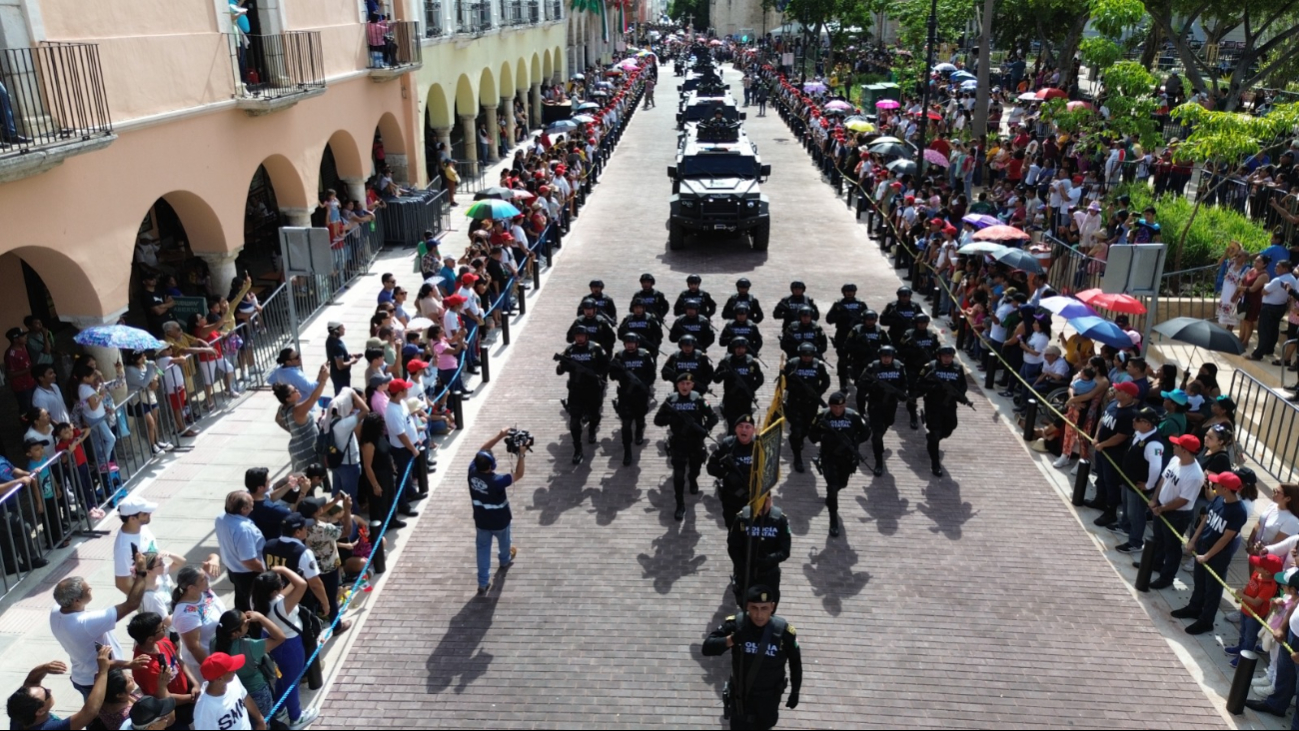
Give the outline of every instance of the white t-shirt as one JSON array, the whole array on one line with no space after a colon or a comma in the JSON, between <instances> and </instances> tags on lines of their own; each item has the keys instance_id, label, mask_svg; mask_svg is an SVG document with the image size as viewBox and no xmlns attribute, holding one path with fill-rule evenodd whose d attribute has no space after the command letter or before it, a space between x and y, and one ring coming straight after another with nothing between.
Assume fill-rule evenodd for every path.
<instances>
[{"instance_id":1,"label":"white t-shirt","mask_svg":"<svg viewBox=\"0 0 1299 731\"><path fill-rule=\"evenodd\" d=\"M1184 498L1188 502L1179 510L1188 511L1193 508L1205 482L1205 474L1197 461L1193 460L1188 464L1184 465L1175 457L1161 473L1161 484L1158 495L1158 504L1167 505L1179 497Z\"/></svg>"},{"instance_id":2,"label":"white t-shirt","mask_svg":"<svg viewBox=\"0 0 1299 731\"><path fill-rule=\"evenodd\" d=\"M359 447L354 432L359 417L354 413L346 417L339 419L333 428L333 434L336 446L347 445L343 452L342 464L347 465L359 464Z\"/></svg>"},{"instance_id":3,"label":"white t-shirt","mask_svg":"<svg viewBox=\"0 0 1299 731\"><path fill-rule=\"evenodd\" d=\"M1299 518L1288 510L1280 510L1274 502L1258 519L1258 539L1265 544L1273 543L1277 535L1284 533L1287 537L1299 534Z\"/></svg>"},{"instance_id":4,"label":"white t-shirt","mask_svg":"<svg viewBox=\"0 0 1299 731\"><path fill-rule=\"evenodd\" d=\"M178 603L172 615L173 629L181 635L196 629L200 630L199 643L201 647L208 648L215 633L220 617L227 610L217 595L209 589L197 603ZM192 655L182 638L179 649L183 661L197 677L201 677L200 661Z\"/></svg>"},{"instance_id":5,"label":"white t-shirt","mask_svg":"<svg viewBox=\"0 0 1299 731\"><path fill-rule=\"evenodd\" d=\"M994 313L998 322L994 322L991 326L990 333L990 338L998 342L1005 342L1007 335L1007 330L1003 323L1005 320L1015 309L1014 303L1008 300L1004 300L1002 304L997 307Z\"/></svg>"},{"instance_id":6,"label":"white t-shirt","mask_svg":"<svg viewBox=\"0 0 1299 731\"><path fill-rule=\"evenodd\" d=\"M294 628L298 626L299 619L296 607L293 613L288 612L284 607L284 599L281 595L272 602L270 614L268 618L273 622L284 632L286 638L291 639L300 635ZM281 615L292 623L293 627L290 627L288 623L281 619Z\"/></svg>"},{"instance_id":7,"label":"white t-shirt","mask_svg":"<svg viewBox=\"0 0 1299 731\"><path fill-rule=\"evenodd\" d=\"M1043 373L1052 374L1065 377L1069 376L1070 370L1069 365L1064 358L1057 358L1054 363L1046 362L1043 363Z\"/></svg>"},{"instance_id":8,"label":"white t-shirt","mask_svg":"<svg viewBox=\"0 0 1299 731\"><path fill-rule=\"evenodd\" d=\"M135 546L139 553L157 552L159 548L155 537L147 525L142 525L138 534L130 534L120 529L115 538L114 549L114 568L116 577L131 577L134 573L134 563L131 547ZM172 585L171 577L165 573L160 577L159 584L160 588L166 587L169 592Z\"/></svg>"},{"instance_id":9,"label":"white t-shirt","mask_svg":"<svg viewBox=\"0 0 1299 731\"><path fill-rule=\"evenodd\" d=\"M171 592L160 585L157 588L145 591L142 597L140 612L153 612L165 619L171 615Z\"/></svg>"},{"instance_id":10,"label":"white t-shirt","mask_svg":"<svg viewBox=\"0 0 1299 731\"><path fill-rule=\"evenodd\" d=\"M110 646L112 659L125 660L130 659L123 651L114 634L117 618L116 606L96 611L87 611L65 614L56 606L50 613L50 624L52 633L69 656L71 663L70 680L76 684L88 686L93 684L97 670L97 644Z\"/></svg>"},{"instance_id":11,"label":"white t-shirt","mask_svg":"<svg viewBox=\"0 0 1299 731\"><path fill-rule=\"evenodd\" d=\"M228 682L224 695L212 696L206 692L208 684L204 682L199 699L195 703L193 724L196 729L220 729L224 731L242 730L251 731L252 724L243 701L248 693L236 675Z\"/></svg>"},{"instance_id":12,"label":"white t-shirt","mask_svg":"<svg viewBox=\"0 0 1299 731\"><path fill-rule=\"evenodd\" d=\"M1039 355L1034 355L1030 352L1024 351L1024 364L1042 364L1044 361L1043 353L1050 343L1049 337L1045 334L1040 332L1035 332L1028 337L1027 345L1032 351L1036 351Z\"/></svg>"},{"instance_id":13,"label":"white t-shirt","mask_svg":"<svg viewBox=\"0 0 1299 731\"><path fill-rule=\"evenodd\" d=\"M105 407L102 398L97 409L91 409L88 402L90 398L97 395L98 391L95 386L84 383L78 386L78 398L83 404L85 416L92 421L102 419L106 416Z\"/></svg>"}]
</instances>

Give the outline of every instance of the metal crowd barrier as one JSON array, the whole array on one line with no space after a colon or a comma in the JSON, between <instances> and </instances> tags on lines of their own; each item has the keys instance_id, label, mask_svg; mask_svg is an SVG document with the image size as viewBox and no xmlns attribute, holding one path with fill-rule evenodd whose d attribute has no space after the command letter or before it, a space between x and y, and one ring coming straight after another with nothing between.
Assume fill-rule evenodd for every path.
<instances>
[{"instance_id":1,"label":"metal crowd barrier","mask_svg":"<svg viewBox=\"0 0 1299 731\"><path fill-rule=\"evenodd\" d=\"M1294 482L1296 472L1296 464L1299 459L1299 407L1243 370L1235 370L1228 392L1237 405L1236 420L1238 442L1243 452L1280 482Z\"/></svg>"}]
</instances>

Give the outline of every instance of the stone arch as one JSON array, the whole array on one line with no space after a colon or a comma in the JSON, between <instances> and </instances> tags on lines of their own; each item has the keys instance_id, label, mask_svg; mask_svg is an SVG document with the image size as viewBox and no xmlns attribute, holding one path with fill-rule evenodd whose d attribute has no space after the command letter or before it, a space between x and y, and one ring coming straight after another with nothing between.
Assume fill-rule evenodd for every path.
<instances>
[{"instance_id":1,"label":"stone arch","mask_svg":"<svg viewBox=\"0 0 1299 731\"><path fill-rule=\"evenodd\" d=\"M361 155L360 147L351 133L345 130L339 130L334 132L329 139L327 145L332 152L337 173L342 178L363 178L366 174L366 168Z\"/></svg>"},{"instance_id":2,"label":"stone arch","mask_svg":"<svg viewBox=\"0 0 1299 731\"><path fill-rule=\"evenodd\" d=\"M516 89L526 93L534 79L530 79L528 66L522 58L518 58L516 62L515 83Z\"/></svg>"},{"instance_id":3,"label":"stone arch","mask_svg":"<svg viewBox=\"0 0 1299 731\"><path fill-rule=\"evenodd\" d=\"M307 208L314 207L315 203L308 194L302 176L296 167L284 155L274 154L261 161L260 165L265 168L272 184L278 205L282 208ZM246 178L251 179L256 169Z\"/></svg>"},{"instance_id":4,"label":"stone arch","mask_svg":"<svg viewBox=\"0 0 1299 731\"><path fill-rule=\"evenodd\" d=\"M478 96L471 82L466 74L461 74L457 82L455 97L455 114L476 116L478 108Z\"/></svg>"},{"instance_id":5,"label":"stone arch","mask_svg":"<svg viewBox=\"0 0 1299 731\"><path fill-rule=\"evenodd\" d=\"M551 53L549 49L545 49L544 52L542 67L542 81L549 82L553 76L553 67Z\"/></svg>"},{"instance_id":6,"label":"stone arch","mask_svg":"<svg viewBox=\"0 0 1299 731\"><path fill-rule=\"evenodd\" d=\"M479 84L479 100L481 104L489 106L496 106L499 102L499 96L497 90L497 81L494 76L490 67L486 67L481 72Z\"/></svg>"},{"instance_id":7,"label":"stone arch","mask_svg":"<svg viewBox=\"0 0 1299 731\"><path fill-rule=\"evenodd\" d=\"M79 260L58 249L44 246L22 246L9 251L36 271L49 293L59 314L64 317L97 317L121 311L121 304L129 301L130 255L124 257L104 256L101 250L85 250L87 254L94 251L94 256L85 261Z\"/></svg>"},{"instance_id":8,"label":"stone arch","mask_svg":"<svg viewBox=\"0 0 1299 731\"><path fill-rule=\"evenodd\" d=\"M564 58L563 49L557 46L553 51L555 62L555 73L561 80L566 79L573 71L566 69L566 62Z\"/></svg>"},{"instance_id":9,"label":"stone arch","mask_svg":"<svg viewBox=\"0 0 1299 731\"><path fill-rule=\"evenodd\" d=\"M499 71L499 96L502 98L512 96L515 90L515 86L511 64L507 61L503 61Z\"/></svg>"},{"instance_id":10,"label":"stone arch","mask_svg":"<svg viewBox=\"0 0 1299 731\"><path fill-rule=\"evenodd\" d=\"M234 249L228 243L219 218L216 213L204 199L189 191L178 190L169 192L159 197L166 201L172 208L180 219L189 243L190 250L195 253L225 253ZM297 172L293 171L294 178L298 179Z\"/></svg>"},{"instance_id":11,"label":"stone arch","mask_svg":"<svg viewBox=\"0 0 1299 731\"><path fill-rule=\"evenodd\" d=\"M440 84L435 83L430 86L426 100L428 117L431 127L450 127L454 121L451 107L449 105L445 92Z\"/></svg>"},{"instance_id":12,"label":"stone arch","mask_svg":"<svg viewBox=\"0 0 1299 731\"><path fill-rule=\"evenodd\" d=\"M533 83L540 82L545 80L542 63L541 56L534 51L531 58L531 64L530 81Z\"/></svg>"},{"instance_id":13,"label":"stone arch","mask_svg":"<svg viewBox=\"0 0 1299 731\"><path fill-rule=\"evenodd\" d=\"M383 140L384 149L386 153L406 155L406 147L404 135L399 120L390 112L385 112L380 118L377 125L378 130Z\"/></svg>"}]
</instances>

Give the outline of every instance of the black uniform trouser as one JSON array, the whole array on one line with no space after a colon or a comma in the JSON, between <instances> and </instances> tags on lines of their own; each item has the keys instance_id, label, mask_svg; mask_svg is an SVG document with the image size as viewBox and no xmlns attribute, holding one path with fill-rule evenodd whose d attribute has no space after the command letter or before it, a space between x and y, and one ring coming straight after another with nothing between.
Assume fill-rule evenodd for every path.
<instances>
[{"instance_id":1,"label":"black uniform trouser","mask_svg":"<svg viewBox=\"0 0 1299 731\"><path fill-rule=\"evenodd\" d=\"M1153 526L1153 536L1156 553L1156 561L1154 569L1158 574L1158 581L1171 581L1176 576L1183 553L1183 545L1180 539L1191 524L1195 512L1191 509L1167 512L1162 515L1172 527L1157 519Z\"/></svg>"},{"instance_id":2,"label":"black uniform trouser","mask_svg":"<svg viewBox=\"0 0 1299 731\"><path fill-rule=\"evenodd\" d=\"M719 494L725 525L728 531L732 528L738 514L748 504L748 482L741 485L723 480L719 488Z\"/></svg>"},{"instance_id":3,"label":"black uniform trouser","mask_svg":"<svg viewBox=\"0 0 1299 731\"><path fill-rule=\"evenodd\" d=\"M936 464L940 462L939 444L941 440L951 436L957 425L956 403L948 400L941 399L926 399L925 403L927 436L927 448L932 462Z\"/></svg>"},{"instance_id":4,"label":"black uniform trouser","mask_svg":"<svg viewBox=\"0 0 1299 731\"><path fill-rule=\"evenodd\" d=\"M385 508L395 499L398 503L398 511L402 513L410 512L409 496L415 491L414 485L418 483L416 474L420 469L417 459L404 447L393 447L391 452L396 470L396 476L394 482L394 494L388 498ZM404 487L401 480L406 476ZM407 476L408 466L410 474ZM382 515L375 519L382 519Z\"/></svg>"},{"instance_id":5,"label":"black uniform trouser","mask_svg":"<svg viewBox=\"0 0 1299 731\"><path fill-rule=\"evenodd\" d=\"M883 442L885 434L889 428L894 425L897 407L897 398L885 397L877 403L871 406L868 413L868 422L871 432L871 440L874 458L877 464L882 462L884 457L884 447Z\"/></svg>"},{"instance_id":6,"label":"black uniform trouser","mask_svg":"<svg viewBox=\"0 0 1299 731\"><path fill-rule=\"evenodd\" d=\"M910 418L914 419L918 418L918 405L916 395L907 399L906 404L907 410ZM908 381L913 384L918 382L920 369L907 367L906 370Z\"/></svg>"},{"instance_id":7,"label":"black uniform trouser","mask_svg":"<svg viewBox=\"0 0 1299 731\"><path fill-rule=\"evenodd\" d=\"M796 457L801 457L804 441L808 436L812 422L815 417L815 406L795 401L786 402L785 416L790 425L790 432L789 439L791 450Z\"/></svg>"},{"instance_id":8,"label":"black uniform trouser","mask_svg":"<svg viewBox=\"0 0 1299 731\"><path fill-rule=\"evenodd\" d=\"M678 507L684 506L684 492L687 476L692 484L696 484L706 455L706 450L702 440L692 441L679 438L674 438L669 440L670 456L673 472L673 484L676 503Z\"/></svg>"},{"instance_id":9,"label":"black uniform trouser","mask_svg":"<svg viewBox=\"0 0 1299 731\"><path fill-rule=\"evenodd\" d=\"M765 690L755 690L745 701L743 714L736 708L731 709L730 728L734 730L754 730L763 731L774 728L778 721L780 705L784 691L784 687Z\"/></svg>"},{"instance_id":10,"label":"black uniform trouser","mask_svg":"<svg viewBox=\"0 0 1299 731\"><path fill-rule=\"evenodd\" d=\"M738 418L745 415L752 414L753 408L753 402L751 399L746 401L744 396L737 395L730 398L724 398L722 404L722 412L726 422L727 433L729 433Z\"/></svg>"},{"instance_id":11,"label":"black uniform trouser","mask_svg":"<svg viewBox=\"0 0 1299 731\"><path fill-rule=\"evenodd\" d=\"M841 344L835 344L836 360L836 371L839 381L840 388L846 390L847 386L855 381L853 370L851 366L851 357Z\"/></svg>"},{"instance_id":12,"label":"black uniform trouser","mask_svg":"<svg viewBox=\"0 0 1299 731\"><path fill-rule=\"evenodd\" d=\"M583 421L587 422L588 434L593 438L598 429L601 420L603 393L597 389L593 392L570 389L567 404L569 415L569 430L573 440L575 451L581 449Z\"/></svg>"},{"instance_id":13,"label":"black uniform trouser","mask_svg":"<svg viewBox=\"0 0 1299 731\"><path fill-rule=\"evenodd\" d=\"M745 567L740 564L733 564L734 579L733 586L735 598L738 606L745 606L744 593L747 588L761 585L770 588L775 602L779 602L780 598L779 588L781 576L781 572L778 566L770 570L762 572L755 571L749 574L746 583Z\"/></svg>"},{"instance_id":14,"label":"black uniform trouser","mask_svg":"<svg viewBox=\"0 0 1299 731\"><path fill-rule=\"evenodd\" d=\"M648 397L640 390L620 389L618 396L619 406L618 410L621 424L621 440L625 450L630 450L634 438L643 437L648 409Z\"/></svg>"},{"instance_id":15,"label":"black uniform trouser","mask_svg":"<svg viewBox=\"0 0 1299 731\"><path fill-rule=\"evenodd\" d=\"M825 499L825 504L832 516L837 516L838 510L838 492L846 487L851 474L856 471L856 466L852 459L830 456L822 454L821 459L822 472L827 484L827 491Z\"/></svg>"}]
</instances>

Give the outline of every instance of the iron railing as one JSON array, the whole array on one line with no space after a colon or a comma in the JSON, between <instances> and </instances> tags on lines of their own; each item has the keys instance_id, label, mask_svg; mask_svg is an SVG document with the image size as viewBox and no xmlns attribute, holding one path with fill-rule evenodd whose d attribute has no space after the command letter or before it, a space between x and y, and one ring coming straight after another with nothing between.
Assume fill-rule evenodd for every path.
<instances>
[{"instance_id":1,"label":"iron railing","mask_svg":"<svg viewBox=\"0 0 1299 731\"><path fill-rule=\"evenodd\" d=\"M487 168L489 164L479 160L455 160L456 172L460 179L457 189L458 193L476 193L485 187L484 181Z\"/></svg>"},{"instance_id":2,"label":"iron railing","mask_svg":"<svg viewBox=\"0 0 1299 731\"><path fill-rule=\"evenodd\" d=\"M249 35L241 33L230 33L231 58L237 66L236 97L271 99L305 93L325 86L320 34L316 31L293 31L275 35Z\"/></svg>"},{"instance_id":3,"label":"iron railing","mask_svg":"<svg viewBox=\"0 0 1299 731\"><path fill-rule=\"evenodd\" d=\"M489 2L470 2L466 0L457 0L456 11L457 29L459 33L466 33L473 34L486 32L492 28L492 9Z\"/></svg>"},{"instance_id":4,"label":"iron railing","mask_svg":"<svg viewBox=\"0 0 1299 731\"><path fill-rule=\"evenodd\" d=\"M102 76L97 44L49 43L37 47L0 50L0 157L25 153L37 148L80 142L112 135L112 124Z\"/></svg>"},{"instance_id":5,"label":"iron railing","mask_svg":"<svg viewBox=\"0 0 1299 731\"><path fill-rule=\"evenodd\" d=\"M541 9L539 0L529 0L526 4L527 22L534 25L541 22Z\"/></svg>"},{"instance_id":6,"label":"iron railing","mask_svg":"<svg viewBox=\"0 0 1299 731\"><path fill-rule=\"evenodd\" d=\"M389 24L389 32L390 40L387 53L385 53L385 60L390 67L398 67L422 64L422 45L420 41L420 31L417 21L394 21Z\"/></svg>"},{"instance_id":7,"label":"iron railing","mask_svg":"<svg viewBox=\"0 0 1299 731\"><path fill-rule=\"evenodd\" d=\"M1228 393L1237 404L1236 419L1236 433L1238 442L1244 453L1280 482L1293 482L1299 462L1299 407L1248 373L1235 369Z\"/></svg>"},{"instance_id":8,"label":"iron railing","mask_svg":"<svg viewBox=\"0 0 1299 731\"><path fill-rule=\"evenodd\" d=\"M563 17L562 6L562 0L550 0L545 4L546 12L546 19L553 21L561 20Z\"/></svg>"},{"instance_id":9,"label":"iron railing","mask_svg":"<svg viewBox=\"0 0 1299 731\"><path fill-rule=\"evenodd\" d=\"M430 230L436 235L444 230L445 211L449 208L446 191L430 187L413 195L404 195L400 198L388 200L386 206L377 213L383 224L383 232L382 243L386 245L403 246L413 245L418 242L424 232Z\"/></svg>"},{"instance_id":10,"label":"iron railing","mask_svg":"<svg viewBox=\"0 0 1299 731\"><path fill-rule=\"evenodd\" d=\"M432 0L425 0L425 18L424 37L429 38L439 37L444 34L443 19L443 7L441 2L436 2Z\"/></svg>"}]
</instances>

